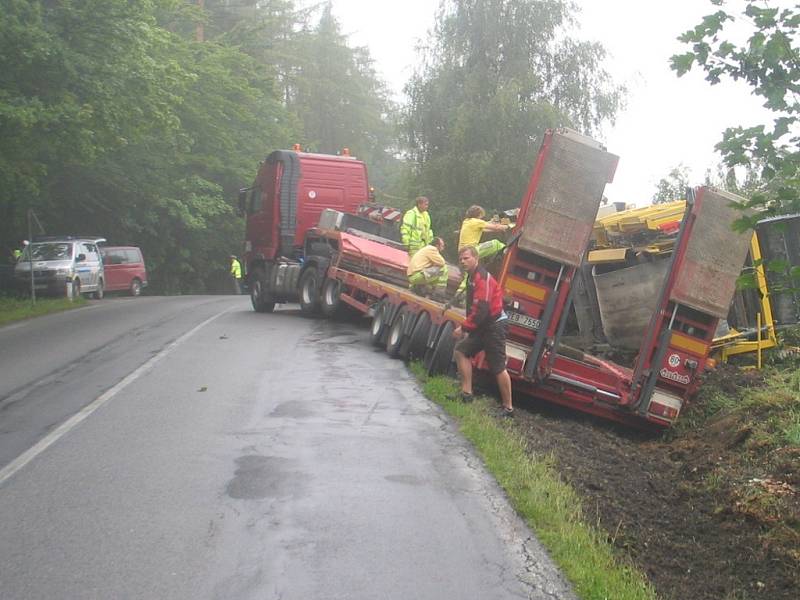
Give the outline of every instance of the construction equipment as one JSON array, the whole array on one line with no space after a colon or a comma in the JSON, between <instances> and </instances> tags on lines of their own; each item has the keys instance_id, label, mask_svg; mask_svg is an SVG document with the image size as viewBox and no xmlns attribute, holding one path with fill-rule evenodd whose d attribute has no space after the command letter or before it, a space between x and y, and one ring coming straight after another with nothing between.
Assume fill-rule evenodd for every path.
<instances>
[{"instance_id":1,"label":"construction equipment","mask_svg":"<svg viewBox=\"0 0 800 600\"><path fill-rule=\"evenodd\" d=\"M686 200L620 211L597 219L593 231L593 248L588 255L592 280L585 285L594 295L593 299L579 299L582 317L589 313L586 303L596 302L602 330L607 341L614 347L634 348L650 317L650 303L646 300L653 295L665 276L667 263L675 245L680 220L686 210ZM752 270L756 284L756 288L736 291L729 316L722 323L712 345L713 356L723 362L734 356L755 352L759 363L762 351L775 347L778 343L767 274L763 264L759 236L767 235L768 222L763 220L752 236L745 270ZM583 323L584 328L598 325Z\"/></svg>"}]
</instances>

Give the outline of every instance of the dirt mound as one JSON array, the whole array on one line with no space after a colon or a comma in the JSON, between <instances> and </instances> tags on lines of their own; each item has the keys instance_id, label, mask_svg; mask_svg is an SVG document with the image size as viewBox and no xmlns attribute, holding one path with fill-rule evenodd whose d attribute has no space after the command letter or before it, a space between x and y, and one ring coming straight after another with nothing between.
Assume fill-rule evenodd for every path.
<instances>
[{"instance_id":1,"label":"dirt mound","mask_svg":"<svg viewBox=\"0 0 800 600\"><path fill-rule=\"evenodd\" d=\"M797 492L800 457L788 451L759 455L758 432L749 424L752 418L738 413L720 414L703 421L710 409L700 399L685 418L703 423L687 430L656 436L636 432L530 400L519 400L515 427L523 434L532 453L553 455L564 477L582 496L587 519L606 530L609 540L646 573L662 598L670 599L723 599L762 598L794 600L800 596L800 497ZM763 385L763 374L726 368L710 376L705 388L723 394Z\"/></svg>"}]
</instances>

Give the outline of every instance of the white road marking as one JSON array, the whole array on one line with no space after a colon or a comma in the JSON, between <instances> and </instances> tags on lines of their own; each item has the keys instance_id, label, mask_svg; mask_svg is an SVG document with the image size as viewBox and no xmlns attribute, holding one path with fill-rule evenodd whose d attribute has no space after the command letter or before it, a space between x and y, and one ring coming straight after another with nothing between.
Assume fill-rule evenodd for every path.
<instances>
[{"instance_id":1,"label":"white road marking","mask_svg":"<svg viewBox=\"0 0 800 600\"><path fill-rule=\"evenodd\" d=\"M229 308L209 318L175 340L159 353L151 358L93 401L67 420L36 444L0 470L0 485L42 453L49 447L77 426L122 390L140 377L177 347L202 328L219 317L232 310Z\"/></svg>"}]
</instances>

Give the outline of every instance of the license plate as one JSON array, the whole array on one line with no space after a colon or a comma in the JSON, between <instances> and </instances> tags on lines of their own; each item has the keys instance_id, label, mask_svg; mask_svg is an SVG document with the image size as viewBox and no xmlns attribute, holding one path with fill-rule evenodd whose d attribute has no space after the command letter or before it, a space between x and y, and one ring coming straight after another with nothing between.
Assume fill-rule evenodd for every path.
<instances>
[{"instance_id":1,"label":"license plate","mask_svg":"<svg viewBox=\"0 0 800 600\"><path fill-rule=\"evenodd\" d=\"M514 312L509 312L508 315L510 322L521 327L536 331L540 328L541 324L540 320L532 317Z\"/></svg>"}]
</instances>

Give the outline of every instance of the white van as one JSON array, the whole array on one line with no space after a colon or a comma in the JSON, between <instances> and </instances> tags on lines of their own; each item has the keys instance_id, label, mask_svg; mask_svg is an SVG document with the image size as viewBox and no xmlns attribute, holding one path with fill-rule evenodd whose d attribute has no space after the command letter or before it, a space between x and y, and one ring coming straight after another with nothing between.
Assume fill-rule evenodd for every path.
<instances>
[{"instance_id":1,"label":"white van","mask_svg":"<svg viewBox=\"0 0 800 600\"><path fill-rule=\"evenodd\" d=\"M96 298L100 299L104 296L105 280L103 264L98 247L99 243L105 242L104 238L49 238L37 240L27 246L15 266L14 273L15 282L21 290L30 289L31 281L31 266L33 270L33 282L36 293L56 295L65 295L68 281L72 283L73 294L92 294Z\"/></svg>"}]
</instances>

